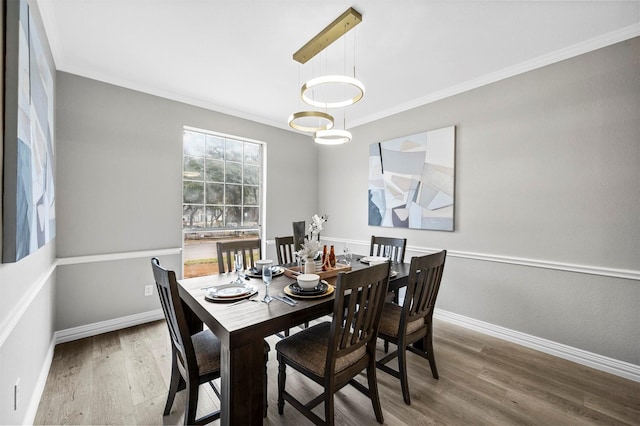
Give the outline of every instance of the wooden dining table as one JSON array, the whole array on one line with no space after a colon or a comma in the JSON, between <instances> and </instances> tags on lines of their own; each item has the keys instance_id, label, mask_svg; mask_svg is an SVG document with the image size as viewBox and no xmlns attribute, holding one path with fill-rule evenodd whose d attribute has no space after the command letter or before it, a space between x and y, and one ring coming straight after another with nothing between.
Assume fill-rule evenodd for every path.
<instances>
[{"instance_id":1,"label":"wooden dining table","mask_svg":"<svg viewBox=\"0 0 640 426\"><path fill-rule=\"evenodd\" d=\"M244 282L258 289L257 301L248 301L236 304L212 302L205 299L206 287L227 284L236 278L236 272L178 280L179 291L190 326L194 332L200 330L203 323L221 340L221 425L241 424L246 425L260 425L263 420L264 382L265 376L264 353L264 338L328 314L333 311L334 295L316 298L297 299L298 303L294 307L275 299L268 303L260 302L265 293L265 286L261 278L252 278ZM395 264L391 267L398 274L390 279L389 290L396 291L406 285L410 264ZM284 274L273 278L269 288L270 296L283 294L285 288L296 280ZM364 256L354 256L351 267L353 271L369 266L359 261ZM327 278L329 284L335 284L337 277Z\"/></svg>"}]
</instances>

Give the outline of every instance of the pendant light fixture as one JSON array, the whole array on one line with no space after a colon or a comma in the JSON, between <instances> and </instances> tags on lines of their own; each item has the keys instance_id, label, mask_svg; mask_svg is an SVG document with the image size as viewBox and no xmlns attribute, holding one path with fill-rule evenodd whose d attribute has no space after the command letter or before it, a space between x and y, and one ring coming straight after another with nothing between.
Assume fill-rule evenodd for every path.
<instances>
[{"instance_id":1,"label":"pendant light fixture","mask_svg":"<svg viewBox=\"0 0 640 426\"><path fill-rule=\"evenodd\" d=\"M364 85L355 78L355 65L354 68L354 76L340 75L327 75L313 78L302 85L300 93L301 99L306 103L312 106L325 109L334 108L343 108L354 104L363 98L365 91ZM314 132L313 138L316 143L323 144L341 144L351 141L351 133L346 130L343 110L343 130L333 128L333 118L329 114L318 111L303 111L289 116L289 126L297 130ZM353 8L349 8L341 15L308 42L293 55L293 59L302 64L307 62L362 21L362 15ZM303 119L312 117L325 121L325 126L311 126L302 124ZM329 99L328 94L335 95L337 87L342 87L341 97ZM317 91L323 93L322 99L315 97Z\"/></svg>"}]
</instances>

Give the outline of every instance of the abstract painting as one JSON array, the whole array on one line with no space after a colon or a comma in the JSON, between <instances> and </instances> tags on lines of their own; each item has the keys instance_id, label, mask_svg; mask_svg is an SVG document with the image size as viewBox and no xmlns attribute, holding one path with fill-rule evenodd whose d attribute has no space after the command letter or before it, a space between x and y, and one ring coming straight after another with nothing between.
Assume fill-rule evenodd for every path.
<instances>
[{"instance_id":1,"label":"abstract painting","mask_svg":"<svg viewBox=\"0 0 640 426\"><path fill-rule=\"evenodd\" d=\"M443 128L398 138L370 145L369 154L368 207L368 225L375 226L449 231L454 231L455 126Z\"/></svg>"},{"instance_id":2,"label":"abstract painting","mask_svg":"<svg viewBox=\"0 0 640 426\"><path fill-rule=\"evenodd\" d=\"M54 95L53 64L47 42L38 29L26 0L6 2L5 41L6 48L5 65L5 91L4 108L5 120L3 178L3 262L15 262L36 251L55 237L54 138L53 128Z\"/></svg>"}]
</instances>

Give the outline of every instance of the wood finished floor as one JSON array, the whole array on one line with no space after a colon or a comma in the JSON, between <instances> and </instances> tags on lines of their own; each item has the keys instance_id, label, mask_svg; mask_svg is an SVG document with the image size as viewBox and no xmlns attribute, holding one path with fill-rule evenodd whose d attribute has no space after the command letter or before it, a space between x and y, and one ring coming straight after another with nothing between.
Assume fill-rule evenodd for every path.
<instances>
[{"instance_id":1,"label":"wood finished floor","mask_svg":"<svg viewBox=\"0 0 640 426\"><path fill-rule=\"evenodd\" d=\"M640 425L640 384L440 321L436 321L434 344L440 379L433 379L426 361L412 353L408 355L412 406L405 405L402 399L399 381L380 370L377 374L385 425L419 425L436 424L459 425L560 425L619 424ZM121 424L132 425L181 424L184 410L184 392L179 393L170 416L163 417L170 367L170 346L167 328L163 320L56 346L53 361L34 424ZM369 399L348 385L336 395L336 424L351 425L376 424ZM311 424L288 404L282 416L277 413L277 365L274 347L278 337L268 338L272 347L268 367L268 388L269 412L265 425L296 425ZM319 388L296 372L287 376L287 387L297 395L311 395ZM199 416L218 405L218 401L209 387L201 386ZM378 347L382 355L382 343Z\"/></svg>"}]
</instances>

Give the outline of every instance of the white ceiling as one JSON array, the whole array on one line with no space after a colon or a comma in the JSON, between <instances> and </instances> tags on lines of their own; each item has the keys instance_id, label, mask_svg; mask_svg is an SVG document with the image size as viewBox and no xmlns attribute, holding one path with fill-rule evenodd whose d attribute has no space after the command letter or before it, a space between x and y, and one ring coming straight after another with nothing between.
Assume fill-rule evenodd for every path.
<instances>
[{"instance_id":1,"label":"white ceiling","mask_svg":"<svg viewBox=\"0 0 640 426\"><path fill-rule=\"evenodd\" d=\"M367 93L361 102L345 109L346 124L349 128L526 71L640 35L640 1L482 1L360 0L349 3L337 0L38 0L57 69L283 128L290 113L309 109L299 99L299 86L308 79L336 69L343 70L347 62L351 73L354 50L357 77L366 85ZM361 24L305 66L292 60L292 54L349 7L353 7L364 16ZM342 122L342 111L335 117Z\"/></svg>"}]
</instances>

